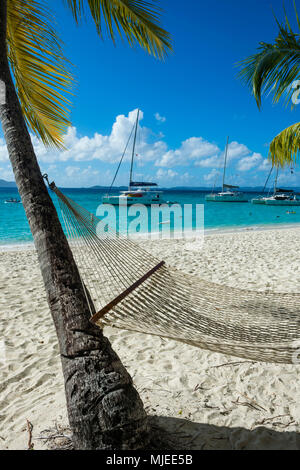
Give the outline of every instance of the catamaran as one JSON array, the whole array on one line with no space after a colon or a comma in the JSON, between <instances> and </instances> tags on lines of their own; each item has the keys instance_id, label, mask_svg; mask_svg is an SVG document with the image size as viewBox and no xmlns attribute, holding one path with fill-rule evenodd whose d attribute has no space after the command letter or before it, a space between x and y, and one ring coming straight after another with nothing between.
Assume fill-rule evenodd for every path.
<instances>
[{"instance_id":1,"label":"catamaran","mask_svg":"<svg viewBox=\"0 0 300 470\"><path fill-rule=\"evenodd\" d=\"M138 110L135 124L131 133L120 162L109 191L102 199L102 204L123 205L141 204L145 205L160 204L167 203L163 199L163 192L152 188L156 188L159 186L155 183L149 182L139 182L133 181L133 170L136 142L140 111ZM134 138L132 152L129 183L128 190L122 192L118 195L109 195L115 180L132 134L134 129Z\"/></svg>"},{"instance_id":2,"label":"catamaran","mask_svg":"<svg viewBox=\"0 0 300 470\"><path fill-rule=\"evenodd\" d=\"M300 206L300 199L297 198L297 194L294 190L278 188L277 186L278 178L279 167L277 167L276 177L275 178L273 195L261 196L252 199L251 202L254 204L260 204L278 206ZM273 169L271 169L265 185L265 187L270 176Z\"/></svg>"},{"instance_id":3,"label":"catamaran","mask_svg":"<svg viewBox=\"0 0 300 470\"><path fill-rule=\"evenodd\" d=\"M227 137L227 141L226 145L224 161L223 179L222 186L222 191L218 193L212 193L206 196L206 201L215 202L248 202L248 201L243 192L234 190L239 189L239 186L230 185L225 183L225 179L227 159L228 151L229 137Z\"/></svg>"},{"instance_id":4,"label":"catamaran","mask_svg":"<svg viewBox=\"0 0 300 470\"><path fill-rule=\"evenodd\" d=\"M261 195L251 199L251 203L254 204L265 204L266 198L267 200L270 196L270 190L266 197L264 194L267 186L267 185L273 170L273 167L271 167L270 171L267 178ZM275 189L276 187L276 182L275 184ZM277 173L278 175L278 171L277 169Z\"/></svg>"},{"instance_id":5,"label":"catamaran","mask_svg":"<svg viewBox=\"0 0 300 470\"><path fill-rule=\"evenodd\" d=\"M278 188L275 194L269 198L266 198L265 203L265 205L282 206L300 206L300 201L297 197L297 196L293 190L282 189Z\"/></svg>"}]
</instances>

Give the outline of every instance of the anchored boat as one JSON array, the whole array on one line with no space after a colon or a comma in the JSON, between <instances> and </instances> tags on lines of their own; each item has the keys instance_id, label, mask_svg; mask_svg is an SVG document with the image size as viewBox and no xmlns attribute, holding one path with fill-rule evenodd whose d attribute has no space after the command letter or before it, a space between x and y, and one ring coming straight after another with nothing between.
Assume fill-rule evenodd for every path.
<instances>
[{"instance_id":1,"label":"anchored boat","mask_svg":"<svg viewBox=\"0 0 300 470\"><path fill-rule=\"evenodd\" d=\"M297 198L298 192L296 194L294 190L288 189L277 188L278 177L279 167L277 167L277 170L274 185L274 190L273 195L261 196L252 199L251 202L254 204L260 204L276 206L300 206L300 199ZM267 179L265 186L266 188L267 183L272 171L272 168Z\"/></svg>"},{"instance_id":2,"label":"anchored boat","mask_svg":"<svg viewBox=\"0 0 300 470\"><path fill-rule=\"evenodd\" d=\"M21 201L15 198L10 198L6 200L3 202L7 204L8 203L16 204L21 203Z\"/></svg>"},{"instance_id":3,"label":"anchored boat","mask_svg":"<svg viewBox=\"0 0 300 470\"><path fill-rule=\"evenodd\" d=\"M161 204L165 203L162 196L163 192L161 191L151 189L158 186L156 183L136 182L130 181L129 187L127 191L123 191L118 195L105 195L102 200L103 204L122 205L142 204L144 205Z\"/></svg>"},{"instance_id":4,"label":"anchored boat","mask_svg":"<svg viewBox=\"0 0 300 470\"><path fill-rule=\"evenodd\" d=\"M266 205L281 206L300 206L300 201L294 191L293 190L279 189L281 188L277 189L275 194L269 198L266 198L265 203Z\"/></svg>"},{"instance_id":5,"label":"anchored boat","mask_svg":"<svg viewBox=\"0 0 300 470\"><path fill-rule=\"evenodd\" d=\"M102 199L102 204L123 205L142 204L148 206L154 204L160 204L167 203L163 199L163 192L152 188L156 188L159 186L155 183L149 182L133 182L133 168L137 134L139 118L139 111L138 109L136 122L130 135L119 165L108 193ZM134 139L133 143L131 163L129 183L128 190L122 192L118 195L109 195L117 175L133 131L134 129Z\"/></svg>"},{"instance_id":6,"label":"anchored boat","mask_svg":"<svg viewBox=\"0 0 300 470\"><path fill-rule=\"evenodd\" d=\"M251 199L251 203L256 204L265 204L266 198L267 200L270 196L270 190L269 193L266 195L264 195L267 185L272 173L273 169L273 167L271 167L270 171L267 178L261 195L255 198ZM278 167L277 169L277 175L275 179L274 188L274 194L276 190L276 185L278 174Z\"/></svg>"},{"instance_id":7,"label":"anchored boat","mask_svg":"<svg viewBox=\"0 0 300 470\"><path fill-rule=\"evenodd\" d=\"M243 192L239 191L235 191L240 187L232 185L225 184L225 177L227 160L228 150L229 137L227 137L227 141L226 145L224 161L223 179L222 186L222 191L217 193L212 193L206 196L206 201L211 202L248 202L248 201Z\"/></svg>"}]
</instances>

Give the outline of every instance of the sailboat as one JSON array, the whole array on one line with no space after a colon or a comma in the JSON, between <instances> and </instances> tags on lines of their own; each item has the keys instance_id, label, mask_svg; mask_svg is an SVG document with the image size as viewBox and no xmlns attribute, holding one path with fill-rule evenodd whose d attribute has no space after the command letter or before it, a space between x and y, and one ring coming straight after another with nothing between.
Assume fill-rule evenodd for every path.
<instances>
[{"instance_id":1,"label":"sailboat","mask_svg":"<svg viewBox=\"0 0 300 470\"><path fill-rule=\"evenodd\" d=\"M254 204L265 204L266 198L267 200L270 196L270 190L267 196L264 196L265 190L267 186L269 180L273 170L273 167L271 167L270 171L267 178L261 195L255 198L251 199L251 203ZM275 188L276 186L276 182L278 174L278 168L277 170L277 175L275 181Z\"/></svg>"},{"instance_id":2,"label":"sailboat","mask_svg":"<svg viewBox=\"0 0 300 470\"><path fill-rule=\"evenodd\" d=\"M277 206L300 206L300 201L297 197L297 194L293 191L295 190L278 188L277 185L278 179L279 167L277 167L276 177L275 178L273 196L261 196L250 201L254 204L261 204ZM271 170L267 180L269 179L272 169ZM265 185L266 188L267 181Z\"/></svg>"},{"instance_id":3,"label":"sailboat","mask_svg":"<svg viewBox=\"0 0 300 470\"><path fill-rule=\"evenodd\" d=\"M133 181L133 169L135 152L138 126L140 110L138 108L136 121L133 129L134 131L134 138L132 152L130 172L128 190L122 192L118 195L111 195L109 194L117 175L127 147L127 144L122 157L108 194L101 199L103 204L121 205L144 204L142 205L162 204L166 202L163 199L163 191L153 190L159 186L155 183L151 182L139 182ZM131 136L130 134L129 141Z\"/></svg>"},{"instance_id":4,"label":"sailboat","mask_svg":"<svg viewBox=\"0 0 300 470\"><path fill-rule=\"evenodd\" d=\"M215 202L248 202L243 192L238 191L234 191L240 187L238 186L230 185L225 183L225 179L227 160L228 153L229 137L227 137L227 141L226 145L224 161L223 179L222 186L222 191L218 193L212 193L206 196L206 201Z\"/></svg>"}]
</instances>

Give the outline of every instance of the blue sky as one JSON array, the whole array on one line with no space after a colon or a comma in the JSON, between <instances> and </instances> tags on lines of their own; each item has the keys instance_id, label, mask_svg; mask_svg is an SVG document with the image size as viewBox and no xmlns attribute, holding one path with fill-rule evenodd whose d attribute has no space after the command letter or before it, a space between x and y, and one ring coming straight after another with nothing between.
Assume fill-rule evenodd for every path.
<instances>
[{"instance_id":1,"label":"blue sky","mask_svg":"<svg viewBox=\"0 0 300 470\"><path fill-rule=\"evenodd\" d=\"M255 101L247 89L237 78L236 62L255 52L260 41L273 42L278 29L273 16L273 10L279 20L283 18L282 0L212 0L208 2L192 0L163 0L159 2L164 9L163 24L173 37L174 52L163 63L156 60L137 47L133 49L119 40L115 47L108 39L100 40L90 19L77 28L63 1L48 0L55 13L60 34L65 44L65 53L73 64L77 82L74 91L72 118L73 127L66 136L67 152L58 152L46 149L34 138L34 143L42 170L48 172L61 186L74 186L109 185L134 121L137 107L142 110L137 146L136 179L153 179L163 186L209 186L222 180L220 174L226 137L230 136L228 182L251 186L264 184L268 170L267 162L268 144L280 130L299 120L297 107L292 111L281 103L273 105L270 97L263 100L262 111L258 110ZM13 179L3 139L0 142L0 178ZM281 183L300 187L300 173L281 172ZM115 184L127 184L129 169L128 154ZM285 5L293 24L295 17L291 0L286 0Z\"/></svg>"}]
</instances>

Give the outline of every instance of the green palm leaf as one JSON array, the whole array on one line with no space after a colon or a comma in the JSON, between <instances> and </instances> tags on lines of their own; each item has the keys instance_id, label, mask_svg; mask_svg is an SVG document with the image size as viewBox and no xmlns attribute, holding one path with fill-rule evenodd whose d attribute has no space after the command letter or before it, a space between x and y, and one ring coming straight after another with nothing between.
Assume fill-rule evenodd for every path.
<instances>
[{"instance_id":1,"label":"green palm leaf","mask_svg":"<svg viewBox=\"0 0 300 470\"><path fill-rule=\"evenodd\" d=\"M292 83L300 76L300 38L299 34L292 31L288 18L285 16L285 25L281 25L277 22L279 28L279 32L274 44L260 43L259 52L242 61L238 64L241 68L239 76L249 87L255 98L259 108L261 104L262 95L268 93L273 93L273 102L277 102L284 94L286 98L286 103L290 102L293 91L291 87ZM296 19L300 31L300 23L295 5Z\"/></svg>"},{"instance_id":2,"label":"green palm leaf","mask_svg":"<svg viewBox=\"0 0 300 470\"><path fill-rule=\"evenodd\" d=\"M289 20L285 13L285 22L282 26L276 19L279 28L279 32L274 44L260 43L259 52L249 57L238 64L241 68L239 76L247 85L253 93L259 108L261 107L261 101L263 94L269 93L273 94L273 102L278 102L283 95L287 104L292 100L293 107L296 103L292 98L295 91L294 82L300 78L300 35L292 30ZM300 123L296 123L283 131L273 139L270 145L269 152L269 157L275 166L293 165L298 160L300 148ZM297 25L300 32L300 20L297 11L295 1L294 3Z\"/></svg>"},{"instance_id":3,"label":"green palm leaf","mask_svg":"<svg viewBox=\"0 0 300 470\"><path fill-rule=\"evenodd\" d=\"M46 144L58 146L62 146L62 135L70 124L69 115L70 102L65 95L71 91L72 78L66 67L67 62L62 53L62 46L53 28L54 20L48 9L39 0L8 0L7 7L7 34L8 56L12 69L23 113L28 125L33 131Z\"/></svg>"},{"instance_id":4,"label":"green palm leaf","mask_svg":"<svg viewBox=\"0 0 300 470\"><path fill-rule=\"evenodd\" d=\"M276 166L280 165L282 167L286 165L292 166L294 164L298 161L300 154L300 123L297 123L285 129L279 134L274 138L270 145L269 153L269 157L272 161L272 165Z\"/></svg>"},{"instance_id":5,"label":"green palm leaf","mask_svg":"<svg viewBox=\"0 0 300 470\"><path fill-rule=\"evenodd\" d=\"M163 29L159 26L159 19L161 14L161 10L153 5L153 2L141 0L65 0L71 9L76 21L79 22L88 7L97 28L98 33L102 38L104 26L113 41L115 42L116 33L120 35L124 34L131 46L137 43L149 53L161 59L172 49L170 35Z\"/></svg>"},{"instance_id":6,"label":"green palm leaf","mask_svg":"<svg viewBox=\"0 0 300 470\"><path fill-rule=\"evenodd\" d=\"M54 26L55 22L44 0L7 0L8 12L7 34L8 56L15 80L17 90L24 116L28 125L37 136L46 144L63 147L62 137L69 125L70 102L67 97L71 90L73 79L69 71L69 64L63 55L62 44L57 35ZM170 35L159 26L160 10L154 7L150 1L134 0L65 0L78 23L88 8L95 22L99 35L103 37L103 28L107 31L114 42L116 33L122 36L123 32L130 45L139 44L149 53L162 59L171 48Z\"/></svg>"}]
</instances>

